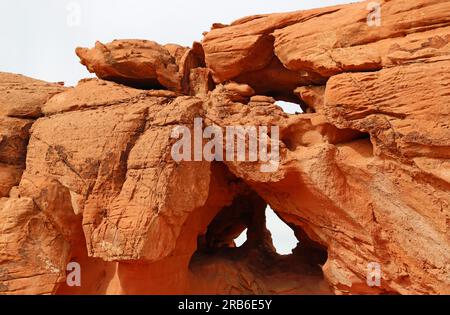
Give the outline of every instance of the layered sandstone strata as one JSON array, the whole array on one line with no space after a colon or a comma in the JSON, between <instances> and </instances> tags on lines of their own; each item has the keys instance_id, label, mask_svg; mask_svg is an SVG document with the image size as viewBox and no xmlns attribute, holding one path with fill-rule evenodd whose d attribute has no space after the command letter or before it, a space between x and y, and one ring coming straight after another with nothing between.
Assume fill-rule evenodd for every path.
<instances>
[{"instance_id":1,"label":"layered sandstone strata","mask_svg":"<svg viewBox=\"0 0 450 315\"><path fill-rule=\"evenodd\" d=\"M367 25L368 2L307 11L247 17L228 25L215 24L201 42L190 48L129 39L76 50L83 64L100 78L83 80L73 89L4 73L0 75L0 190L0 239L0 292L6 294L168 294L281 294L439 294L450 293L450 51L450 2L434 0L381 0L381 25ZM204 126L278 126L279 165L271 172L261 172L262 161L174 161L171 151L176 140L170 137L175 127L184 126L193 131L195 118L201 118ZM263 213L268 204L294 231L300 243L292 255L280 256L275 252ZM67 263L78 262L82 269L82 286L69 288L65 281ZM374 261L382 268L381 286L367 286L367 266ZM305 113L290 116L275 104L277 99L297 102ZM233 240L247 228L247 242L237 249Z\"/></svg>"}]
</instances>

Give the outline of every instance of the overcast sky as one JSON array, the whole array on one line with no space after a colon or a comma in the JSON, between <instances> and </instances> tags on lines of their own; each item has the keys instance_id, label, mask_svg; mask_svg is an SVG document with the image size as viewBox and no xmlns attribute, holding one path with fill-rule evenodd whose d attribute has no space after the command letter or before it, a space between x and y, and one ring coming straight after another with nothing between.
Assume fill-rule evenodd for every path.
<instances>
[{"instance_id":1,"label":"overcast sky","mask_svg":"<svg viewBox=\"0 0 450 315\"><path fill-rule=\"evenodd\" d=\"M162 44L173 43L190 46L194 40L202 40L202 33L209 30L213 22L229 23L244 16L265 13L284 12L354 2L347 0L208 0L160 0L156 1L140 0L0 0L0 71L18 73L51 82L63 81L68 85L75 85L80 79L91 76L79 62L74 50L77 46L92 47L96 41L109 42L114 39L131 38L153 40ZM292 231L279 220L274 213L268 211L268 226L272 231L274 242L280 253L289 253L291 248L297 244ZM297 105L282 105L285 110L294 112L299 110Z\"/></svg>"}]
</instances>

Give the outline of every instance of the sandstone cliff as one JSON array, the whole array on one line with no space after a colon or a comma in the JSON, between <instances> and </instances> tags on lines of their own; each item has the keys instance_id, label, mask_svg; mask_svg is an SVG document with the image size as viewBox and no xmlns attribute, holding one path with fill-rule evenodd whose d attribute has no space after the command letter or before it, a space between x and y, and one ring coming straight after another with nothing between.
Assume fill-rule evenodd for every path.
<instances>
[{"instance_id":1,"label":"sandstone cliff","mask_svg":"<svg viewBox=\"0 0 450 315\"><path fill-rule=\"evenodd\" d=\"M70 88L7 73L0 73L0 293L7 294L450 294L450 1L437 0L381 0L381 25L367 24L368 2L306 11L246 17L229 25L217 24L190 48L172 44L163 46L147 40L121 40L75 50L84 65L99 78L87 79ZM181 125L194 130L194 118L202 118L203 126L278 126L279 165L271 172L261 172L261 161L175 161L170 152L176 140L171 137L174 127ZM300 243L292 255L280 256L275 252L263 213L268 204L294 231ZM82 283L78 288L66 285L67 263L76 262L81 265ZM367 286L368 264L375 262L382 268L380 286ZM297 103L304 113L295 115L287 114L275 103L278 99ZM233 240L247 228L248 241L237 249Z\"/></svg>"}]
</instances>

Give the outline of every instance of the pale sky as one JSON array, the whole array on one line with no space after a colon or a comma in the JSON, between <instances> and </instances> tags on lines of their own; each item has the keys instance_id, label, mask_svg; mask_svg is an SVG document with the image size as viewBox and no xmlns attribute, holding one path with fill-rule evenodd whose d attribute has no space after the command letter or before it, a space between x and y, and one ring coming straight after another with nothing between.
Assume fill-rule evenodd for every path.
<instances>
[{"instance_id":1,"label":"pale sky","mask_svg":"<svg viewBox=\"0 0 450 315\"><path fill-rule=\"evenodd\" d=\"M349 0L224 0L217 1L207 0L162 0L157 1L141 0L0 0L0 71L18 73L51 82L64 82L68 85L75 85L80 79L92 76L80 63L74 51L77 46L92 47L96 41L109 42L115 39L146 39L153 40L161 44L174 43L189 46L195 41L201 40L203 31L208 31L214 22L229 23L241 17L256 14L293 11L353 2ZM275 246L280 253L287 254L297 243L292 231L269 210L267 222L273 236ZM286 104L283 108L288 112L299 111L298 105Z\"/></svg>"}]
</instances>

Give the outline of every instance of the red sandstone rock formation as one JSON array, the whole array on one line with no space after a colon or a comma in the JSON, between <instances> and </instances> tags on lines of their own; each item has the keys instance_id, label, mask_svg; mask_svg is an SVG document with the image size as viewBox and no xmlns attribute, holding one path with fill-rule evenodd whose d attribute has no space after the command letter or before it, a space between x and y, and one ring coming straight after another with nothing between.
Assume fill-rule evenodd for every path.
<instances>
[{"instance_id":1,"label":"red sandstone rock formation","mask_svg":"<svg viewBox=\"0 0 450 315\"><path fill-rule=\"evenodd\" d=\"M0 247L0 292L6 294L200 294L275 294L439 294L450 293L450 21L450 2L435 0L382 0L382 25L375 27L366 25L367 2L308 11L247 17L228 25L218 24L191 48L131 40L96 45L94 49L76 49L82 63L101 79L82 80L74 89L4 73L0 75L0 197ZM274 172L261 172L261 162L175 161L171 155L173 127L181 125L194 129L194 118L202 118L205 126L279 126L280 164ZM294 231L300 243L291 256L279 256L273 248L270 232L266 229L264 211L268 204ZM78 262L82 269L82 287L67 287L65 280L67 263ZM366 285L368 263L378 262L383 270L379 288ZM276 99L296 101L306 113L290 116L274 103ZM233 240L247 228L248 241L237 249Z\"/></svg>"}]
</instances>

